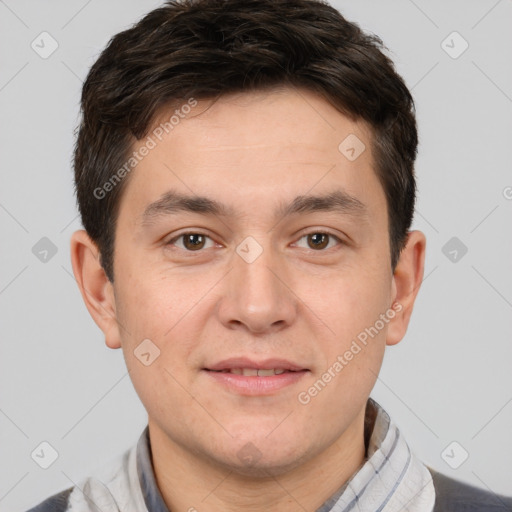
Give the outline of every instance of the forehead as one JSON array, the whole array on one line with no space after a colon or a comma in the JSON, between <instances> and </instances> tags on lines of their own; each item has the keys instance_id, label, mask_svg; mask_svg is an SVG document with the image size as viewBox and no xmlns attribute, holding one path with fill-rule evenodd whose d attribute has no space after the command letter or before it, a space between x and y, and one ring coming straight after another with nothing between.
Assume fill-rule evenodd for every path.
<instances>
[{"instance_id":1,"label":"forehead","mask_svg":"<svg viewBox=\"0 0 512 512\"><path fill-rule=\"evenodd\" d=\"M163 140L173 142L176 147L190 147L187 141L193 140L195 154L213 150L231 155L241 150L247 155L260 153L263 148L294 159L303 154L308 160L316 157L323 161L327 155L338 157L340 136L352 134L369 142L371 137L371 132L366 123L350 120L320 95L304 89L281 87L268 90L228 94L214 100L194 100L196 106L185 114L185 108L190 100L177 104L171 109L161 111L155 122L154 130L164 128ZM169 119L175 126L169 127ZM165 126L172 129L165 131Z\"/></svg>"},{"instance_id":2,"label":"forehead","mask_svg":"<svg viewBox=\"0 0 512 512\"><path fill-rule=\"evenodd\" d=\"M194 107L181 109L179 105L161 111L148 135L152 140L152 148L140 161L130 176L123 204L126 200L140 212L170 189L181 191L187 194L214 197L219 201L234 208L244 209L250 198L268 202L274 200L278 202L311 192L322 194L341 189L364 202L381 202L376 208L382 208L383 192L374 171L371 149L371 132L365 123L350 120L317 94L305 90L282 88L274 90L226 95L216 101L208 100L182 102ZM148 138L134 144L134 152L147 144Z\"/></svg>"}]
</instances>

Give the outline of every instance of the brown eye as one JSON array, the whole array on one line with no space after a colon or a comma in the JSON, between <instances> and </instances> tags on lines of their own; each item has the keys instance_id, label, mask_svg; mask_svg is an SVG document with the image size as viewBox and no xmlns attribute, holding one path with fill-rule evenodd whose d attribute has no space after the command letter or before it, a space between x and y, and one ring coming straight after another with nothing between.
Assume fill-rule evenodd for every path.
<instances>
[{"instance_id":1,"label":"brown eye","mask_svg":"<svg viewBox=\"0 0 512 512\"><path fill-rule=\"evenodd\" d=\"M313 233L308 235L307 236L307 242L309 247L316 250L320 249L324 249L328 245L329 241L329 235L325 233Z\"/></svg>"},{"instance_id":2,"label":"brown eye","mask_svg":"<svg viewBox=\"0 0 512 512\"><path fill-rule=\"evenodd\" d=\"M206 238L204 235L192 233L182 235L184 247L189 250L194 251L204 248Z\"/></svg>"},{"instance_id":3,"label":"brown eye","mask_svg":"<svg viewBox=\"0 0 512 512\"><path fill-rule=\"evenodd\" d=\"M215 247L216 245L213 239L209 236L200 232L189 231L191 232L186 232L174 237L165 244L170 248L177 249L183 253L187 253L195 252L199 253Z\"/></svg>"}]
</instances>

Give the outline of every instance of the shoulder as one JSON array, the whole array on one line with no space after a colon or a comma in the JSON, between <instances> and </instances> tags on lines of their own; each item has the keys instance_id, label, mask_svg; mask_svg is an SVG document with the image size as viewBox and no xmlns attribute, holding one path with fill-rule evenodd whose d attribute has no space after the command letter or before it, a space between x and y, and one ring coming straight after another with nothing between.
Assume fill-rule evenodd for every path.
<instances>
[{"instance_id":1,"label":"shoulder","mask_svg":"<svg viewBox=\"0 0 512 512\"><path fill-rule=\"evenodd\" d=\"M112 458L102 465L93 469L89 475L81 480L75 485L53 495L26 512L68 512L85 511L94 512L109 510L147 512L147 508L144 501L144 497L141 491L137 465L137 444L135 444L123 453Z\"/></svg>"},{"instance_id":2,"label":"shoulder","mask_svg":"<svg viewBox=\"0 0 512 512\"><path fill-rule=\"evenodd\" d=\"M436 471L431 468L428 468L432 476L436 495L434 512L512 512L512 498L499 495L493 493L456 480Z\"/></svg>"},{"instance_id":3,"label":"shoulder","mask_svg":"<svg viewBox=\"0 0 512 512\"><path fill-rule=\"evenodd\" d=\"M74 487L71 487L67 489L55 494L28 511L26 512L66 512L68 509L69 497Z\"/></svg>"}]
</instances>

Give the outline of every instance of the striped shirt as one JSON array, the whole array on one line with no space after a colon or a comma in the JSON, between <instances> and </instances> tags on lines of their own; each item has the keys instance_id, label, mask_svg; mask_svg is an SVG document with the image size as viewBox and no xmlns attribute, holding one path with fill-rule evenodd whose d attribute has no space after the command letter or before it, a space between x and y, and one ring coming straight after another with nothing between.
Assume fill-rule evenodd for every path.
<instances>
[{"instance_id":1,"label":"striped shirt","mask_svg":"<svg viewBox=\"0 0 512 512\"><path fill-rule=\"evenodd\" d=\"M359 469L316 512L445 512L457 511L464 512L512 512L512 499L497 496L456 481L435 472L420 462L411 451L403 436L382 407L370 398L366 406L365 429L366 458ZM156 483L152 460L149 432L147 425L137 443L107 467L78 484L47 499L29 512L133 512L169 512Z\"/></svg>"}]
</instances>

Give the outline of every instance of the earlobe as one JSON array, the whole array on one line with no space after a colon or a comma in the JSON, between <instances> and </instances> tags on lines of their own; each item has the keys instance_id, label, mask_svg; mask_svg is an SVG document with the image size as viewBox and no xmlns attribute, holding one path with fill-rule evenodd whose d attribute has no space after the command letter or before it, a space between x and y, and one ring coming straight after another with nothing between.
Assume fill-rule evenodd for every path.
<instances>
[{"instance_id":1,"label":"earlobe","mask_svg":"<svg viewBox=\"0 0 512 512\"><path fill-rule=\"evenodd\" d=\"M424 264L426 244L426 239L423 233L419 231L409 231L406 245L402 251L393 276L392 292L393 304L393 308L397 314L389 324L386 342L387 345L394 345L401 341L405 334L407 329L414 305L415 300L422 282L424 273Z\"/></svg>"},{"instance_id":2,"label":"earlobe","mask_svg":"<svg viewBox=\"0 0 512 512\"><path fill-rule=\"evenodd\" d=\"M92 318L105 335L106 344L111 348L120 348L121 344L115 306L115 302L112 284L107 277L101 265L98 247L84 229L74 232L71 238L71 258L74 275L86 306Z\"/></svg>"}]
</instances>

